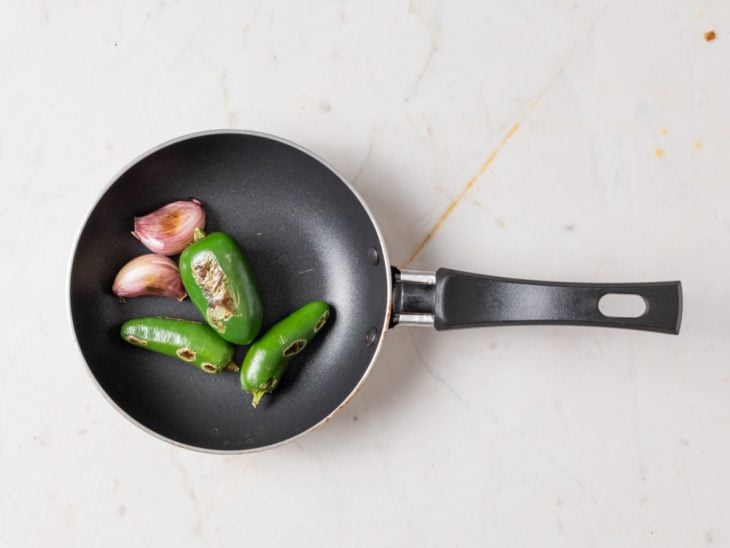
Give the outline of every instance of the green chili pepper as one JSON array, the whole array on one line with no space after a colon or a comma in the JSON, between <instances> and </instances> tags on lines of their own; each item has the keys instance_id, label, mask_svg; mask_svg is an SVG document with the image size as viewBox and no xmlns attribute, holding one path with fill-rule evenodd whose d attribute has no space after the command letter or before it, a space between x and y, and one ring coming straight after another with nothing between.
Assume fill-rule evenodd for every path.
<instances>
[{"instance_id":1,"label":"green chili pepper","mask_svg":"<svg viewBox=\"0 0 730 548\"><path fill-rule=\"evenodd\" d=\"M303 349L323 327L329 316L329 305L322 301L315 301L304 306L274 325L258 340L250 348L245 357L241 368L240 377L243 390L253 395L253 406L256 407L265 393L271 393L276 388L285 372L291 359Z\"/></svg>"},{"instance_id":2,"label":"green chili pepper","mask_svg":"<svg viewBox=\"0 0 730 548\"><path fill-rule=\"evenodd\" d=\"M224 233L214 233L207 236L202 230L196 229L193 243L180 254L179 269L183 284L190 298L208 324L222 337L228 341L237 344L249 344L257 335L261 327L263 313L261 301L249 264L234 240Z\"/></svg>"},{"instance_id":3,"label":"green chili pepper","mask_svg":"<svg viewBox=\"0 0 730 548\"><path fill-rule=\"evenodd\" d=\"M123 324L121 330L121 337L131 344L169 356L174 357L191 364L208 373L218 373L231 362L234 354L233 346L219 337L213 329L199 322L168 318L148 317L130 320Z\"/></svg>"}]
</instances>

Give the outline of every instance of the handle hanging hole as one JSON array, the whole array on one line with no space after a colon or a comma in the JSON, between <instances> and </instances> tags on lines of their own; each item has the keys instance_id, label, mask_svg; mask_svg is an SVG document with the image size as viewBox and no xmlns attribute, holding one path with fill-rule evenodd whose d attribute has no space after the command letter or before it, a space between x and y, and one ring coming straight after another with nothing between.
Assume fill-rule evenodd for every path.
<instances>
[{"instance_id":1,"label":"handle hanging hole","mask_svg":"<svg viewBox=\"0 0 730 548\"><path fill-rule=\"evenodd\" d=\"M633 294L607 293L601 297L598 304L599 311L606 317L623 318L637 318L645 314L647 307L645 299L639 295Z\"/></svg>"}]
</instances>

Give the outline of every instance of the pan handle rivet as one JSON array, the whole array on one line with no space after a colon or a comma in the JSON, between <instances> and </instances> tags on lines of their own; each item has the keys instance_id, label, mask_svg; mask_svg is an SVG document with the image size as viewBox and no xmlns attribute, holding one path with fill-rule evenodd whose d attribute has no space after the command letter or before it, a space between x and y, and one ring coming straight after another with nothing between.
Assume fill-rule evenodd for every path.
<instances>
[{"instance_id":1,"label":"pan handle rivet","mask_svg":"<svg viewBox=\"0 0 730 548\"><path fill-rule=\"evenodd\" d=\"M368 250L368 258L372 265L378 265L379 263L379 254L376 248L371 246Z\"/></svg>"},{"instance_id":2,"label":"pan handle rivet","mask_svg":"<svg viewBox=\"0 0 730 548\"><path fill-rule=\"evenodd\" d=\"M373 327L367 331L367 332L365 336L365 344L368 346L372 346L372 345L375 341L377 337L377 328Z\"/></svg>"}]
</instances>

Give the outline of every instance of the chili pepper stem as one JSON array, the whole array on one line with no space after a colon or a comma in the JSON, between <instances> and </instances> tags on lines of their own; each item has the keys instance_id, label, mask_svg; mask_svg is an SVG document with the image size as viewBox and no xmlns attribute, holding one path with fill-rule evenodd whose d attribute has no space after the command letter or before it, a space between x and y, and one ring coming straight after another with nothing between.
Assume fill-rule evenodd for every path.
<instances>
[{"instance_id":1,"label":"chili pepper stem","mask_svg":"<svg viewBox=\"0 0 730 548\"><path fill-rule=\"evenodd\" d=\"M266 392L265 390L255 390L252 392L253 396L252 404L255 409L259 403Z\"/></svg>"},{"instance_id":2,"label":"chili pepper stem","mask_svg":"<svg viewBox=\"0 0 730 548\"><path fill-rule=\"evenodd\" d=\"M240 368L233 359L225 366L225 370L235 372L240 372Z\"/></svg>"},{"instance_id":3,"label":"chili pepper stem","mask_svg":"<svg viewBox=\"0 0 730 548\"><path fill-rule=\"evenodd\" d=\"M193 236L193 243L197 242L201 240L206 237L206 233L201 229L197 227L194 231Z\"/></svg>"}]
</instances>

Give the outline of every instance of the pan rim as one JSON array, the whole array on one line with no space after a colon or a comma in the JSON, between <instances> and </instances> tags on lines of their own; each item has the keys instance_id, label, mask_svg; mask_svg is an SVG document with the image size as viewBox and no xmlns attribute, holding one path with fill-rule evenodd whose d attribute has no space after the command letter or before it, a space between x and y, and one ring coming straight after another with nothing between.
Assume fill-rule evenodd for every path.
<instances>
[{"instance_id":1,"label":"pan rim","mask_svg":"<svg viewBox=\"0 0 730 548\"><path fill-rule=\"evenodd\" d=\"M86 369L87 373L98 390L112 407L130 422L142 430L158 439L178 447L202 453L228 455L253 453L277 448L292 442L323 425L347 405L359 390L369 375L380 353L389 326L392 309L392 288L391 265L384 236L376 219L366 202L349 181L338 172L331 164L315 153L297 143L276 135L254 130L224 128L206 130L185 134L165 141L139 154L115 173L97 195L77 228L71 252L68 259L66 270L66 286L67 290L66 309L69 327L78 353ZM74 323L71 305L72 294L71 281L74 260L76 256L81 235L93 211L107 192L127 171L144 159L162 149L180 142L200 137L224 134L237 134L263 138L287 145L309 156L332 172L349 190L359 202L367 215L377 235L381 250L381 260L386 272L386 310L373 355L366 369L355 386L339 405L318 422L298 434L272 444L246 449L212 449L183 443L158 433L135 419L120 407L103 388L92 371L82 351Z\"/></svg>"}]
</instances>

